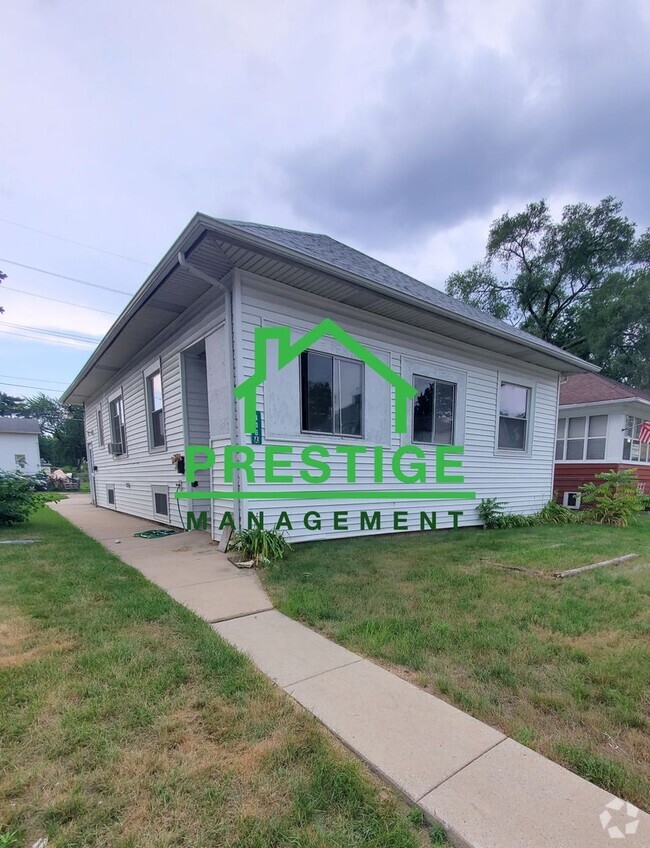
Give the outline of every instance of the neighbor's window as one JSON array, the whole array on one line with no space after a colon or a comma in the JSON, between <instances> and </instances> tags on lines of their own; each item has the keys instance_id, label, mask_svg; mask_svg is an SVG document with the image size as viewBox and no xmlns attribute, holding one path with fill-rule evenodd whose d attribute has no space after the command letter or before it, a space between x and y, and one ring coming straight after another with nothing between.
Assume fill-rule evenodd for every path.
<instances>
[{"instance_id":1,"label":"neighbor's window","mask_svg":"<svg viewBox=\"0 0 650 848\"><path fill-rule=\"evenodd\" d=\"M160 370L157 370L146 377L146 388L147 408L149 423L149 443L151 448L160 447L165 446L164 419L163 398L162 389L161 374Z\"/></svg>"},{"instance_id":2,"label":"neighbor's window","mask_svg":"<svg viewBox=\"0 0 650 848\"><path fill-rule=\"evenodd\" d=\"M123 397L120 395L109 403L109 414L111 434L111 452L115 455L120 455L126 452L125 420L124 415Z\"/></svg>"},{"instance_id":3,"label":"neighbor's window","mask_svg":"<svg viewBox=\"0 0 650 848\"><path fill-rule=\"evenodd\" d=\"M526 450L530 401L530 388L508 382L502 381L500 385L499 404L498 448L504 450L517 450L522 451Z\"/></svg>"},{"instance_id":4,"label":"neighbor's window","mask_svg":"<svg viewBox=\"0 0 650 848\"><path fill-rule=\"evenodd\" d=\"M421 376L415 375L413 381L418 394L414 401L413 418L413 442L433 444L453 444L456 400L456 384Z\"/></svg>"},{"instance_id":5,"label":"neighbor's window","mask_svg":"<svg viewBox=\"0 0 650 848\"><path fill-rule=\"evenodd\" d=\"M626 416L623 450L623 460L635 462L650 462L650 445L641 442L639 438L641 425L644 419L632 416Z\"/></svg>"},{"instance_id":6,"label":"neighbor's window","mask_svg":"<svg viewBox=\"0 0 650 848\"><path fill-rule=\"evenodd\" d=\"M559 419L555 455L556 460L571 460L575 461L604 459L606 448L607 415L597 415L595 416L581 416Z\"/></svg>"},{"instance_id":7,"label":"neighbor's window","mask_svg":"<svg viewBox=\"0 0 650 848\"><path fill-rule=\"evenodd\" d=\"M22 454L15 454L15 463L17 468L21 470L25 468L27 463L26 460L26 455Z\"/></svg>"},{"instance_id":8,"label":"neighbor's window","mask_svg":"<svg viewBox=\"0 0 650 848\"><path fill-rule=\"evenodd\" d=\"M327 433L356 436L362 436L363 380L363 365L358 361L312 351L306 351L301 354L302 430L306 432Z\"/></svg>"},{"instance_id":9,"label":"neighbor's window","mask_svg":"<svg viewBox=\"0 0 650 848\"><path fill-rule=\"evenodd\" d=\"M97 424L98 442L99 446L104 447L104 434L102 413L101 406L97 410Z\"/></svg>"}]
</instances>

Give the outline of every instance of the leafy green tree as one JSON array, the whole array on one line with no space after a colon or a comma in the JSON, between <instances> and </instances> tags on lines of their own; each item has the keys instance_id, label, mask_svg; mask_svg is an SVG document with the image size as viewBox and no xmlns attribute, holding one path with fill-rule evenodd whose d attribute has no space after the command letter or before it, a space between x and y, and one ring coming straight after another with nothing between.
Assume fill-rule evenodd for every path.
<instances>
[{"instance_id":1,"label":"leafy green tree","mask_svg":"<svg viewBox=\"0 0 650 848\"><path fill-rule=\"evenodd\" d=\"M40 393L24 401L24 417L29 417L39 420L41 427L41 432L45 435L52 436L65 419L67 415L66 407L56 399L42 393Z\"/></svg>"},{"instance_id":2,"label":"leafy green tree","mask_svg":"<svg viewBox=\"0 0 650 848\"><path fill-rule=\"evenodd\" d=\"M13 396L0 391L0 417L13 417L11 416L25 417L23 412L24 406L24 398Z\"/></svg>"},{"instance_id":3,"label":"leafy green tree","mask_svg":"<svg viewBox=\"0 0 650 848\"><path fill-rule=\"evenodd\" d=\"M628 381L639 387L650 385L649 365L650 283L650 232L636 239L635 225L621 214L622 204L610 196L593 206L583 203L564 206L560 221L554 221L544 200L528 204L521 213L505 214L493 222L489 233L485 259L468 270L450 276L446 288L451 295L596 363L615 379Z\"/></svg>"}]
</instances>

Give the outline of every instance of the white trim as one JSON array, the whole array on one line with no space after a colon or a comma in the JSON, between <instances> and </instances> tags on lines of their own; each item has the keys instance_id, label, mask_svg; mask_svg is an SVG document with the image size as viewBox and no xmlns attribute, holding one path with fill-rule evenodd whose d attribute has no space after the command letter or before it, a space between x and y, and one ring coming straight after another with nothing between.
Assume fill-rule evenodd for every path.
<instances>
[{"instance_id":1,"label":"white trim","mask_svg":"<svg viewBox=\"0 0 650 848\"><path fill-rule=\"evenodd\" d=\"M128 457L128 442L127 433L126 410L124 398L123 384L118 387L109 394L107 399L108 405L108 419L110 439L110 443L113 443L113 436L111 410L111 404L120 397L122 404L122 412L124 420L124 437L123 452L117 455L111 454L114 461L118 460L124 457Z\"/></svg>"},{"instance_id":2,"label":"white trim","mask_svg":"<svg viewBox=\"0 0 650 848\"><path fill-rule=\"evenodd\" d=\"M453 445L465 445L466 398L467 392L467 370L456 368L436 363L434 358L426 359L415 356L401 356L401 375L408 383L413 384L413 379L415 375L454 384L456 388L455 395L454 426ZM407 418L407 432L401 436L400 445L414 444L424 449L435 449L435 443L422 443L413 441L413 417L415 398L408 403Z\"/></svg>"},{"instance_id":3,"label":"white trim","mask_svg":"<svg viewBox=\"0 0 650 848\"><path fill-rule=\"evenodd\" d=\"M170 523L171 500L169 494L169 488L167 485L151 484L152 512L155 520L161 520ZM167 514L156 512L156 501L155 494L161 494L165 495L167 503Z\"/></svg>"},{"instance_id":4,"label":"white trim","mask_svg":"<svg viewBox=\"0 0 650 848\"><path fill-rule=\"evenodd\" d=\"M495 418L494 454L500 456L521 456L530 457L532 453L535 418L536 392L537 381L530 378L519 376L511 372L497 370L497 384ZM507 383L529 389L528 405L526 423L525 449L499 448L500 399L501 383Z\"/></svg>"},{"instance_id":5,"label":"white trim","mask_svg":"<svg viewBox=\"0 0 650 848\"><path fill-rule=\"evenodd\" d=\"M148 452L151 454L165 452L167 448L166 421L165 420L165 395L163 381L162 360L159 356L142 370L142 380L144 395L147 441ZM153 446L152 441L151 413L149 393L148 390L148 379L156 373L160 374L162 405L162 431L164 440L162 445Z\"/></svg>"}]
</instances>

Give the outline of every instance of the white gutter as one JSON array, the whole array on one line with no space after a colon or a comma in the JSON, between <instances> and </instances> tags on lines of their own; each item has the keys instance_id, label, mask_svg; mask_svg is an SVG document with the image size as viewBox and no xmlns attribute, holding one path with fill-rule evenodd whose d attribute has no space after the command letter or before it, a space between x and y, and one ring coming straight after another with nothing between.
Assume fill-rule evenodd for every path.
<instances>
[{"instance_id":1,"label":"white gutter","mask_svg":"<svg viewBox=\"0 0 650 848\"><path fill-rule=\"evenodd\" d=\"M301 252L234 227L219 219L212 218L199 214L199 219L209 230L220 232L230 240L246 247L257 246L268 252L286 257L299 264L316 269L331 276L338 276L379 293L431 312L437 313L448 319L536 351L578 367L583 371L600 372L600 368L549 343L544 342L529 334L523 338L509 331L467 316L443 305L430 303L406 292L391 287L325 261L306 255ZM414 283L424 284L412 277Z\"/></svg>"},{"instance_id":2,"label":"white gutter","mask_svg":"<svg viewBox=\"0 0 650 848\"><path fill-rule=\"evenodd\" d=\"M198 268L188 262L184 252L179 251L177 256L180 267L193 276L219 289L224 293L225 305L225 322L227 338L227 368L229 376L229 390L230 396L229 413L232 444L237 444L235 398L234 394L235 382L234 357L234 346L235 342L234 329L232 292L227 285ZM234 497L234 509L237 514L236 526L240 527L240 501ZM233 489L236 493L239 489L239 469L235 469L233 480Z\"/></svg>"}]
</instances>

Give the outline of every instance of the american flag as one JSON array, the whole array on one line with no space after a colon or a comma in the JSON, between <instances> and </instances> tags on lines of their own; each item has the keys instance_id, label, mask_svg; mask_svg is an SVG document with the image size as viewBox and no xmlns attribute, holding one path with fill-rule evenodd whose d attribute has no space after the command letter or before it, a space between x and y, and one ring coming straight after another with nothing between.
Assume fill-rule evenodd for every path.
<instances>
[{"instance_id":1,"label":"american flag","mask_svg":"<svg viewBox=\"0 0 650 848\"><path fill-rule=\"evenodd\" d=\"M639 434L639 441L643 443L650 443L650 421L645 421L640 425Z\"/></svg>"}]
</instances>

